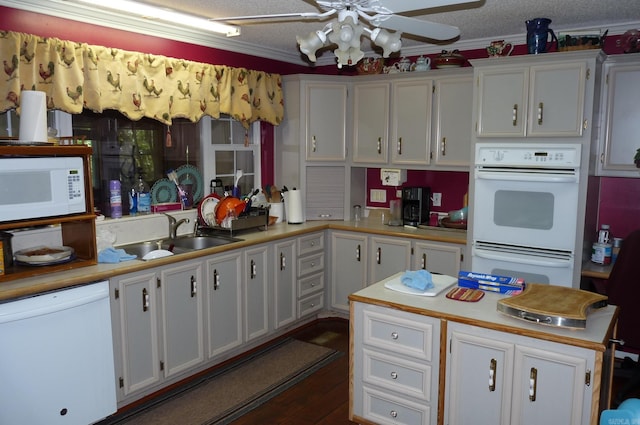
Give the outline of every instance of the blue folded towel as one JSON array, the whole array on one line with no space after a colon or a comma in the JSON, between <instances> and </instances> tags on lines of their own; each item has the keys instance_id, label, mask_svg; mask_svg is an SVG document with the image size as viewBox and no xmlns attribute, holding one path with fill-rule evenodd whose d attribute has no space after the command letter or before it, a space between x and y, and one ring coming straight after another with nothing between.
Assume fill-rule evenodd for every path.
<instances>
[{"instance_id":1,"label":"blue folded towel","mask_svg":"<svg viewBox=\"0 0 640 425\"><path fill-rule=\"evenodd\" d=\"M138 257L135 255L127 254L124 249L116 249L112 247L101 250L98 254L98 263L118 263L122 261L132 260Z\"/></svg>"},{"instance_id":2,"label":"blue folded towel","mask_svg":"<svg viewBox=\"0 0 640 425\"><path fill-rule=\"evenodd\" d=\"M416 290L425 291L434 287L431 273L426 270L421 269L416 271L406 271L401 277L401 282L406 286Z\"/></svg>"}]
</instances>

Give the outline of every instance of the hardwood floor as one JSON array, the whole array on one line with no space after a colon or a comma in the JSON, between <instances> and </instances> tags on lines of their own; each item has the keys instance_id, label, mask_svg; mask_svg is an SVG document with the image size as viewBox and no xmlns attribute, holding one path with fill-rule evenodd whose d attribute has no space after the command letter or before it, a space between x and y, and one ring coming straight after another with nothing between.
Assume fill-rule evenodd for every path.
<instances>
[{"instance_id":1,"label":"hardwood floor","mask_svg":"<svg viewBox=\"0 0 640 425\"><path fill-rule=\"evenodd\" d=\"M349 401L348 396L349 384L348 380L349 360L348 352L349 342L349 325L346 320L338 319L325 319L316 322L312 325L304 328L291 335L292 337L332 348L345 354L309 377L302 382L289 389L235 421L231 425L279 424L286 425L333 425L356 424L348 420Z\"/></svg>"}]
</instances>

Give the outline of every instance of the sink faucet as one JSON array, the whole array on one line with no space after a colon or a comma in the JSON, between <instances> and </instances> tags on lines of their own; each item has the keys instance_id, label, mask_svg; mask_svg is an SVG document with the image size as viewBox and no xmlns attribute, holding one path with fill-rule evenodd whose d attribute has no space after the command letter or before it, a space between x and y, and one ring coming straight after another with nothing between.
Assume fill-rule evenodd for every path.
<instances>
[{"instance_id":1,"label":"sink faucet","mask_svg":"<svg viewBox=\"0 0 640 425\"><path fill-rule=\"evenodd\" d=\"M174 240L177 236L177 230L180 225L184 223L189 223L190 220L188 218L184 218L180 220L178 220L169 214L163 213L164 215L168 217L169 223L169 238Z\"/></svg>"}]
</instances>

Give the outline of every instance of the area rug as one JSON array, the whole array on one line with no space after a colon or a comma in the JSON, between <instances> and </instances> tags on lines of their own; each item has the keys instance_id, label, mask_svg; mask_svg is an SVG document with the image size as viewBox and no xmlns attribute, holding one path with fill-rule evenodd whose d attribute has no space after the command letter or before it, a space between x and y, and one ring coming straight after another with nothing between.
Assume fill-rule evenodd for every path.
<instances>
[{"instance_id":1,"label":"area rug","mask_svg":"<svg viewBox=\"0 0 640 425\"><path fill-rule=\"evenodd\" d=\"M136 425L221 425L229 423L284 391L344 354L333 349L293 339L284 339L278 343L255 353L223 369L206 376L188 386L147 404L140 409L104 421L99 424Z\"/></svg>"}]
</instances>

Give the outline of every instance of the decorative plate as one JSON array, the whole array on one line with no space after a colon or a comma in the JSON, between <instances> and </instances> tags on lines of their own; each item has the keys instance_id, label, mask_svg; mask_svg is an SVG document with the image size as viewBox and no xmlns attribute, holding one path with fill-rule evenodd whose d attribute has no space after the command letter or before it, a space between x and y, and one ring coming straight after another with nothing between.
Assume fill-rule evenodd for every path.
<instances>
[{"instance_id":1,"label":"decorative plate","mask_svg":"<svg viewBox=\"0 0 640 425\"><path fill-rule=\"evenodd\" d=\"M66 246L38 246L17 251L14 255L17 262L29 265L51 265L71 261L74 254L74 249Z\"/></svg>"},{"instance_id":2,"label":"decorative plate","mask_svg":"<svg viewBox=\"0 0 640 425\"><path fill-rule=\"evenodd\" d=\"M202 201L204 195L204 191L203 178L201 173L195 166L187 164L179 167L176 171L177 179L179 184L184 185L192 185L193 205L197 204L201 199Z\"/></svg>"},{"instance_id":3,"label":"decorative plate","mask_svg":"<svg viewBox=\"0 0 640 425\"><path fill-rule=\"evenodd\" d=\"M177 202L178 198L178 194L176 185L167 178L163 178L156 181L153 185L151 189L151 203L154 205L165 203Z\"/></svg>"},{"instance_id":4,"label":"decorative plate","mask_svg":"<svg viewBox=\"0 0 640 425\"><path fill-rule=\"evenodd\" d=\"M206 225L211 227L216 226L216 217L215 213L216 207L221 197L215 193L209 195L203 199L199 206L198 210L201 221L205 223Z\"/></svg>"}]
</instances>

